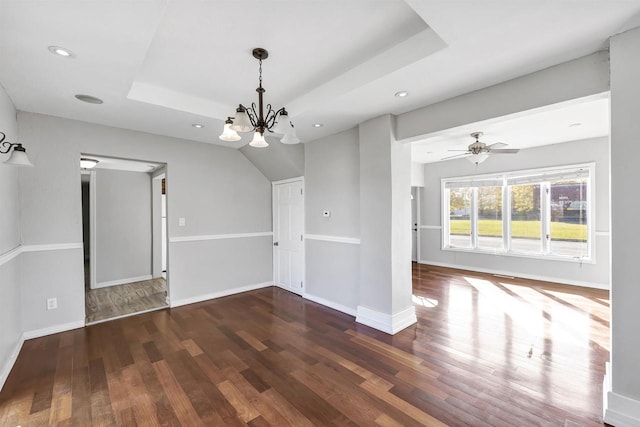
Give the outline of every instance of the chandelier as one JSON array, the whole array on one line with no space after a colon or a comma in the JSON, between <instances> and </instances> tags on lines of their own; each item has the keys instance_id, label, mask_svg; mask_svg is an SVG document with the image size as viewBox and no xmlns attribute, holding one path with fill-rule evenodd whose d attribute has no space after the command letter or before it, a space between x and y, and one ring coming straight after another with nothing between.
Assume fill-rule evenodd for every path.
<instances>
[{"instance_id":1,"label":"chandelier","mask_svg":"<svg viewBox=\"0 0 640 427\"><path fill-rule=\"evenodd\" d=\"M260 149L269 145L264 137L265 131L282 134L281 142L284 144L295 144L300 142L296 135L293 124L290 122L288 114L284 107L274 111L271 104L264 105L263 100L263 95L266 91L262 86L262 61L268 57L268 51L262 48L255 48L252 52L253 56L259 60L259 85L256 91L258 94L258 105L254 101L249 108L241 104L237 108L234 117L229 117L225 122L223 133L219 137L220 140L227 141L238 141L242 137L236 132L254 132L254 136L249 145ZM266 114L263 113L266 107Z\"/></svg>"}]
</instances>

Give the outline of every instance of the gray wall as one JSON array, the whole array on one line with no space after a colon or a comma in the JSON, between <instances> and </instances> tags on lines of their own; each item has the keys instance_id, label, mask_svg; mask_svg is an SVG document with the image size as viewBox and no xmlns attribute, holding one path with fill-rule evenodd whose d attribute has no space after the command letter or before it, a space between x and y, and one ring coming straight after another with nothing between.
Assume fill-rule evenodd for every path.
<instances>
[{"instance_id":1,"label":"gray wall","mask_svg":"<svg viewBox=\"0 0 640 427\"><path fill-rule=\"evenodd\" d=\"M400 140L416 140L427 134L458 126L521 112L608 91L609 87L609 71L608 52L603 51L560 64L486 88L465 94L397 116L396 137Z\"/></svg>"},{"instance_id":2,"label":"gray wall","mask_svg":"<svg viewBox=\"0 0 640 427\"><path fill-rule=\"evenodd\" d=\"M271 189L269 181L237 150L211 145L30 113L21 113L17 116L22 138L36 167L24 170L21 176L21 202L23 239L26 244L46 244L77 243L82 241L80 174L78 160L83 153L167 163L167 190L169 233L170 240L181 237L197 239L192 241L175 241L169 244L169 289L172 302L201 297L212 293L229 291L240 286L247 286L272 281L271 236L203 241L212 235L266 232L271 231ZM69 250L51 250L34 253L29 262L30 271L24 277L23 314L25 330L36 330L84 320L83 263L82 248ZM226 274L217 277L216 268L220 259L224 260L226 268L246 272L232 283ZM241 251L236 251L238 241L254 248L251 263ZM58 298L59 309L47 311L45 307L45 295ZM199 268L184 269L179 266L181 260L200 260ZM185 217L186 225L180 228L177 220ZM212 280L203 281L202 275L208 275Z\"/></svg>"},{"instance_id":3,"label":"gray wall","mask_svg":"<svg viewBox=\"0 0 640 427\"><path fill-rule=\"evenodd\" d=\"M509 273L516 276L531 277L542 277L559 282L580 283L608 289L610 268L609 251L610 241L609 230L609 143L606 137L559 144L522 150L516 155L494 155L477 167L464 158L450 161L424 164L425 186L421 191L421 225L430 228L421 228L421 262L426 263L450 265L455 267ZM595 264L570 262L442 250L442 229L432 227L442 227L442 214L441 179L444 178L575 164L595 162L595 188L596 194L595 207L596 235L594 239L596 247Z\"/></svg>"},{"instance_id":4,"label":"gray wall","mask_svg":"<svg viewBox=\"0 0 640 427\"><path fill-rule=\"evenodd\" d=\"M0 154L0 294L4 305L0 311L0 387L8 374L9 362L11 357L20 341L22 330L21 297L20 256L8 259L1 256L20 246L19 189L18 168L1 163L9 156ZM18 138L16 118L16 112L10 99L0 85L0 131L6 134L6 141L17 142ZM29 146L26 153L30 154Z\"/></svg>"},{"instance_id":5,"label":"gray wall","mask_svg":"<svg viewBox=\"0 0 640 427\"><path fill-rule=\"evenodd\" d=\"M611 340L611 376L608 380L612 390L608 397L607 422L616 425L636 425L640 419L640 371L638 367L638 356L640 349L639 319L640 287L638 272L638 242L640 238L640 228L628 225L636 223L640 207L640 198L638 194L638 136L640 132L640 121L637 116L640 109L640 86L637 79L640 74L640 27L612 38L611 43L611 176L612 198L611 214L612 230L612 245ZM617 412L629 418L609 418L609 412Z\"/></svg>"},{"instance_id":6,"label":"gray wall","mask_svg":"<svg viewBox=\"0 0 640 427\"><path fill-rule=\"evenodd\" d=\"M95 258L97 287L106 282L120 281L124 280L133 281L137 278L151 275L152 234L151 187L151 177L148 173L116 170L96 169L96 253Z\"/></svg>"},{"instance_id":7,"label":"gray wall","mask_svg":"<svg viewBox=\"0 0 640 427\"><path fill-rule=\"evenodd\" d=\"M359 238L360 205L359 200L359 149L358 130L354 128L329 137L305 144L305 221L306 233L310 235L323 236L328 240L306 239L306 283L305 292L312 297L317 297L349 309L354 313L358 304L359 280L359 244L332 241L328 239L342 237ZM322 217L322 210L331 210L331 217Z\"/></svg>"},{"instance_id":8,"label":"gray wall","mask_svg":"<svg viewBox=\"0 0 640 427\"><path fill-rule=\"evenodd\" d=\"M241 147L239 151L270 181L276 181L303 176L305 164L305 145L300 143L298 144L281 144L277 138L266 136L269 146L265 148L255 148L248 145Z\"/></svg>"}]
</instances>

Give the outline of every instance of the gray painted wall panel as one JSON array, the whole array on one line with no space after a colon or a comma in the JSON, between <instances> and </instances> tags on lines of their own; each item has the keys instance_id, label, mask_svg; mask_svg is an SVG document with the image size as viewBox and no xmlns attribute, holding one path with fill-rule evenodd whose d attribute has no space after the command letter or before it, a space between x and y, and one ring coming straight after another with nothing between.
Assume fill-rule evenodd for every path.
<instances>
[{"instance_id":1,"label":"gray painted wall panel","mask_svg":"<svg viewBox=\"0 0 640 427\"><path fill-rule=\"evenodd\" d=\"M0 311L0 373L4 370L7 362L19 341L22 331L21 297L22 291L20 273L20 255L0 266L0 293L4 307ZM8 252L20 245L19 176L19 169L2 163L9 155L0 155L0 255ZM6 134L6 140L12 142L18 142L16 112L12 102L0 85L0 131ZM28 145L26 151L30 154Z\"/></svg>"},{"instance_id":2,"label":"gray painted wall panel","mask_svg":"<svg viewBox=\"0 0 640 427\"><path fill-rule=\"evenodd\" d=\"M306 144L305 186L306 190L305 208L306 220L306 233L311 234L326 235L346 237L359 237L360 233L359 164L359 155L358 132L355 128L329 137ZM331 217L325 217L321 215L324 210L331 210Z\"/></svg>"},{"instance_id":3,"label":"gray painted wall panel","mask_svg":"<svg viewBox=\"0 0 640 427\"><path fill-rule=\"evenodd\" d=\"M611 353L611 366L612 392L635 400L632 405L627 403L618 410L627 410L631 419L637 420L640 412L640 370L638 370L638 355L640 351L640 335L637 331L639 322L638 307L640 300L640 285L638 277L638 242L640 238L640 228L628 224L635 224L640 208L640 197L638 197L638 136L640 132L640 121L638 117L640 102L638 79L640 72L640 27L611 38L611 177L612 199L611 213L612 229L612 280L611 303L612 310L611 329L612 346Z\"/></svg>"},{"instance_id":4,"label":"gray painted wall panel","mask_svg":"<svg viewBox=\"0 0 640 427\"><path fill-rule=\"evenodd\" d=\"M305 221L306 233L335 237L360 237L359 148L358 130L354 128L329 137L305 144ZM358 304L359 292L360 245L307 239L305 244L306 268L306 281L305 292L351 309L355 311ZM322 217L322 210L331 210L331 217Z\"/></svg>"},{"instance_id":5,"label":"gray painted wall panel","mask_svg":"<svg viewBox=\"0 0 640 427\"><path fill-rule=\"evenodd\" d=\"M23 288L21 310L24 332L32 331L84 320L85 313L84 300L83 250L79 249L41 251L24 253L20 256ZM46 310L46 302L48 298L57 298L58 309L53 310Z\"/></svg>"},{"instance_id":6,"label":"gray painted wall panel","mask_svg":"<svg viewBox=\"0 0 640 427\"><path fill-rule=\"evenodd\" d=\"M305 144L296 144L292 145L282 144L277 138L268 136L266 138L270 145L265 148L254 148L247 144L238 150L270 181L275 181L299 177L304 175L305 171Z\"/></svg>"},{"instance_id":7,"label":"gray painted wall panel","mask_svg":"<svg viewBox=\"0 0 640 427\"><path fill-rule=\"evenodd\" d=\"M14 248L20 244L19 189L19 183L18 179L20 168L1 163L10 156L7 154L0 154L0 254L3 254ZM6 133L6 141L13 142L19 142L18 137L16 118L16 111L10 99L0 85L0 132ZM28 155L30 155L29 147L26 146Z\"/></svg>"},{"instance_id":8,"label":"gray painted wall panel","mask_svg":"<svg viewBox=\"0 0 640 427\"><path fill-rule=\"evenodd\" d=\"M254 237L212 240L177 242L170 244L171 262L170 276L171 280L171 300L176 301L194 296L220 292L231 289L273 281L272 264L272 236L266 236Z\"/></svg>"},{"instance_id":9,"label":"gray painted wall panel","mask_svg":"<svg viewBox=\"0 0 640 427\"><path fill-rule=\"evenodd\" d=\"M349 308L355 312L359 301L359 279L360 245L314 240L306 240L306 257L307 261L306 270L307 283L305 291L310 294Z\"/></svg>"},{"instance_id":10,"label":"gray painted wall panel","mask_svg":"<svg viewBox=\"0 0 640 427\"><path fill-rule=\"evenodd\" d=\"M96 169L96 281L100 283L151 275L151 246L152 242L151 209L151 177L148 173L113 170Z\"/></svg>"}]
</instances>

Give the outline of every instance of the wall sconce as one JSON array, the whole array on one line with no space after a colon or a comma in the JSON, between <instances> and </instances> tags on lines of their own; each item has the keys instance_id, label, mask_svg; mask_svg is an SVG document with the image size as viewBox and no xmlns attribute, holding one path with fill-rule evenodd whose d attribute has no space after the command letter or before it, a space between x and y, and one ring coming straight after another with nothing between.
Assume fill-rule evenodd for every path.
<instances>
[{"instance_id":1,"label":"wall sconce","mask_svg":"<svg viewBox=\"0 0 640 427\"><path fill-rule=\"evenodd\" d=\"M0 139L0 153L5 154L11 152L9 157L4 163L16 166L27 166L32 167L34 166L27 157L25 148L19 143L12 143L5 141L6 135L2 132L0 132L2 136ZM12 147L14 149L11 151Z\"/></svg>"}]
</instances>

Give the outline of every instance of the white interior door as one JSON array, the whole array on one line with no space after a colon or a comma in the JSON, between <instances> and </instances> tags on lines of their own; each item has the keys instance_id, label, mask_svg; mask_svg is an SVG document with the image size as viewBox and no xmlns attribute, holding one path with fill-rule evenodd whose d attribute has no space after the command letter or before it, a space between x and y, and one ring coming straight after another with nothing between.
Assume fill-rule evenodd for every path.
<instances>
[{"instance_id":1,"label":"white interior door","mask_svg":"<svg viewBox=\"0 0 640 427\"><path fill-rule=\"evenodd\" d=\"M304 246L303 242L304 224L304 187L302 178L275 182L273 188L274 255L274 281L276 285L302 295L304 287Z\"/></svg>"},{"instance_id":2,"label":"white interior door","mask_svg":"<svg viewBox=\"0 0 640 427\"><path fill-rule=\"evenodd\" d=\"M411 187L411 215L412 237L412 261L417 263L418 259L417 251L418 243L418 228L417 211L418 199L417 194L418 192L416 187Z\"/></svg>"}]
</instances>

